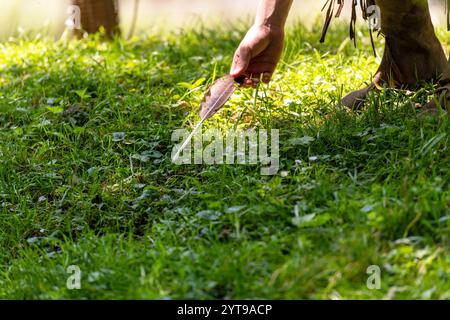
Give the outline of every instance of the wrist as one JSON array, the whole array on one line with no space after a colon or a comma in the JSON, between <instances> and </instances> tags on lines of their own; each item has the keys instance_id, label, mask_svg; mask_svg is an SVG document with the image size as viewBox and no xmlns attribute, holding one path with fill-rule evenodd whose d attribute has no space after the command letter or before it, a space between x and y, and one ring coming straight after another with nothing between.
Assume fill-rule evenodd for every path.
<instances>
[{"instance_id":1,"label":"wrist","mask_svg":"<svg viewBox=\"0 0 450 320\"><path fill-rule=\"evenodd\" d=\"M255 22L255 23L253 26L256 28L264 29L266 31L270 33L280 34L284 34L284 25L273 24L269 22L265 22L261 23Z\"/></svg>"},{"instance_id":2,"label":"wrist","mask_svg":"<svg viewBox=\"0 0 450 320\"><path fill-rule=\"evenodd\" d=\"M275 21L270 20L272 19L265 19L261 21L260 21L257 19L254 24L254 26L265 28L267 28L271 30L279 31L283 31L285 26L285 22Z\"/></svg>"},{"instance_id":3,"label":"wrist","mask_svg":"<svg viewBox=\"0 0 450 320\"><path fill-rule=\"evenodd\" d=\"M286 22L293 0L262 0L259 4L255 21L255 25L262 26L266 26L274 30L279 29L284 29Z\"/></svg>"}]
</instances>

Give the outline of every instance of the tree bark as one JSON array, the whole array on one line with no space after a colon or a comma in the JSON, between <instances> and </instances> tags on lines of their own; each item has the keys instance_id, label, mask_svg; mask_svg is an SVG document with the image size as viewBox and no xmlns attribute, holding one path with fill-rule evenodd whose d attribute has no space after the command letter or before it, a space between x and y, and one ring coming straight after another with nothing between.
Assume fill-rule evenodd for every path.
<instances>
[{"instance_id":1,"label":"tree bark","mask_svg":"<svg viewBox=\"0 0 450 320\"><path fill-rule=\"evenodd\" d=\"M81 15L81 23L83 31L89 33L89 34L98 32L101 26L105 29L105 34L110 40L115 35L120 35L118 12L118 7L115 0L72 0L73 4L80 7Z\"/></svg>"}]
</instances>

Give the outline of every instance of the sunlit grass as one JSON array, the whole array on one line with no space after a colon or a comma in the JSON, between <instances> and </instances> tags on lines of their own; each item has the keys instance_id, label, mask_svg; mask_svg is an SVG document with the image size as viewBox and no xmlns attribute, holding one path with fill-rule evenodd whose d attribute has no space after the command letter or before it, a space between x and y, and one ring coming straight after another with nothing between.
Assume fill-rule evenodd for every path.
<instances>
[{"instance_id":1,"label":"sunlit grass","mask_svg":"<svg viewBox=\"0 0 450 320\"><path fill-rule=\"evenodd\" d=\"M4 298L358 298L449 298L449 218L450 190L449 120L447 116L418 119L414 105L427 100L427 89L415 94L387 91L372 97L363 111L350 113L337 107L342 94L362 86L376 69L377 59L372 55L367 37L361 38L357 49L345 41L347 29L342 27L331 33L325 45L318 45L318 27L312 33L299 26L289 29L286 53L273 83L260 88L255 104L255 90L240 90L217 116L208 121L207 126L281 129L281 176L262 177L258 166L176 166L170 163L172 130L192 127L198 119L199 103L215 72L217 76L227 73L233 52L245 29L202 29L103 44L96 36L82 41L56 42L44 39L16 39L0 44L0 140L0 296ZM82 289L70 291L66 287L68 265L79 265L82 271ZM382 290L368 290L366 269L373 264L382 268ZM439 32L446 44L450 43L450 35Z\"/></svg>"}]
</instances>

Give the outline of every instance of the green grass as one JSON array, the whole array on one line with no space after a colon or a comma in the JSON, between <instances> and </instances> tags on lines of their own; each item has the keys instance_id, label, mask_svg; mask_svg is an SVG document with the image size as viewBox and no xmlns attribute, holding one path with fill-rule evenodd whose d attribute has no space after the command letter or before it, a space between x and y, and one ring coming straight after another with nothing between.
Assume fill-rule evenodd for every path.
<instances>
[{"instance_id":1,"label":"green grass","mask_svg":"<svg viewBox=\"0 0 450 320\"><path fill-rule=\"evenodd\" d=\"M110 299L247 298L300 299L450 298L450 261L449 250L450 212L450 122L447 116L419 118L413 104L426 101L429 87L416 93L385 91L372 97L364 110L348 113L336 107L342 94L360 87L376 69L377 59L373 58L367 37L359 38L358 49L345 41L347 28L339 27L331 32L325 45L318 45L319 26L310 32L298 25L289 29L286 52L272 85L260 87L257 97L252 89L239 90L225 108L205 125L231 129L242 112L239 128L280 129L280 176L262 177L258 166L175 166L170 162L172 130L192 127L198 119L198 104L214 73L225 74L245 28L208 28L103 44L97 37L66 43L40 39L15 39L0 44L0 274L0 298ZM82 290L67 290L68 265L78 265L82 272ZM366 288L368 266L379 265L382 270L380 291ZM438 33L446 45L450 44L450 33Z\"/></svg>"}]
</instances>

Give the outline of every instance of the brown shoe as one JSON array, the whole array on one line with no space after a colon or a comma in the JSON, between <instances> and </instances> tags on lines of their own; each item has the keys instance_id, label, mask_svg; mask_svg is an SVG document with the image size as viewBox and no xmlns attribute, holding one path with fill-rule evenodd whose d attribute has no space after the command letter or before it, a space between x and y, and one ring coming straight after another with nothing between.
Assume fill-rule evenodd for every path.
<instances>
[{"instance_id":1,"label":"brown shoe","mask_svg":"<svg viewBox=\"0 0 450 320\"><path fill-rule=\"evenodd\" d=\"M438 79L444 71L447 63L444 51L435 34L430 14L427 0L377 0L376 4L381 8L381 31L385 38L385 49L382 61L374 77L372 84L365 88L351 93L342 99L342 105L351 108L357 108L362 106L369 92L385 86L393 88L410 88L416 86L421 82Z\"/></svg>"}]
</instances>

